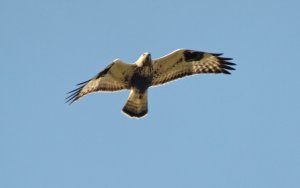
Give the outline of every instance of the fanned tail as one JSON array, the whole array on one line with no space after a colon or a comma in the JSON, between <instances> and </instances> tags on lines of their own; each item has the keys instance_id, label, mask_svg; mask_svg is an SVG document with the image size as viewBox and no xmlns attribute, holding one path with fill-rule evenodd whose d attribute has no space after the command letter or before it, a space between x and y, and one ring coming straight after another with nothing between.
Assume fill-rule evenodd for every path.
<instances>
[{"instance_id":1,"label":"fanned tail","mask_svg":"<svg viewBox=\"0 0 300 188\"><path fill-rule=\"evenodd\" d=\"M122 110L124 113L131 117L141 118L142 117L146 115L148 111L148 104L147 97L148 93L146 90L144 93L140 93L138 90L134 89L132 89L129 95L129 97L125 105Z\"/></svg>"}]
</instances>

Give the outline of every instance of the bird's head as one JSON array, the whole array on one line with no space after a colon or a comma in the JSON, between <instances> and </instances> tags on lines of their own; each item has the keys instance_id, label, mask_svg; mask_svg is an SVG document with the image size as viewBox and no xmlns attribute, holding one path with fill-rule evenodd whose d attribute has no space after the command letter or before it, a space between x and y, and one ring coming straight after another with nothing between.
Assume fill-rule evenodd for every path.
<instances>
[{"instance_id":1,"label":"bird's head","mask_svg":"<svg viewBox=\"0 0 300 188\"><path fill-rule=\"evenodd\" d=\"M142 54L136 62L135 62L138 67L141 67L145 65L150 65L152 63L151 54L147 52L146 52Z\"/></svg>"}]
</instances>

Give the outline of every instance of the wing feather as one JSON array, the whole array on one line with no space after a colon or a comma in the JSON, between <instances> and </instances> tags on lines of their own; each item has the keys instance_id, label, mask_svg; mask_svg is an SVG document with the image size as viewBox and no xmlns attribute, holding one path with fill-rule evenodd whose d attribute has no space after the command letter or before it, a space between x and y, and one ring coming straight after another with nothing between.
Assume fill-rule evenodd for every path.
<instances>
[{"instance_id":1,"label":"wing feather","mask_svg":"<svg viewBox=\"0 0 300 188\"><path fill-rule=\"evenodd\" d=\"M95 92L104 91L109 91L111 92L124 89L128 89L130 84L129 82L132 76L134 68L137 66L133 64L126 64L124 63L120 60L115 60L112 64L108 65L105 69L100 72L94 77L93 78L83 82L82 82L76 85L79 86L79 87L67 93L67 94L71 94L66 98L66 102L71 104L80 98L87 94Z\"/></svg>"},{"instance_id":2,"label":"wing feather","mask_svg":"<svg viewBox=\"0 0 300 188\"><path fill-rule=\"evenodd\" d=\"M229 70L236 70L232 66L236 64L229 62L233 59L220 56L224 54L216 53L211 53L191 50L179 49L161 58L157 59L153 61L154 75L152 85L158 85L181 78L185 76L196 74L207 73L219 73L230 74Z\"/></svg>"}]
</instances>

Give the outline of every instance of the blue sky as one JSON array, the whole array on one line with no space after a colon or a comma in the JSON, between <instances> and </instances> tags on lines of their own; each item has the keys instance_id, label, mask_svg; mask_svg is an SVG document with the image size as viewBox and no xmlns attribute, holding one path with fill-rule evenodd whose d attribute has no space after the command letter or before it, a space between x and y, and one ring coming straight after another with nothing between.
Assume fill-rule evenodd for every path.
<instances>
[{"instance_id":1,"label":"blue sky","mask_svg":"<svg viewBox=\"0 0 300 188\"><path fill-rule=\"evenodd\" d=\"M295 188L300 186L300 88L299 64L300 28L300 1L263 1L259 0L245 1L173 1L169 0L133 1L71 1L63 0L41 1L0 0L0 80L1 84L0 131L0 188L30 188L91 187L122 188L185 187L191 188L208 187L249 188L284 187ZM213 52L223 52L225 57L232 57L237 65L232 75L202 75L186 78L161 87L152 88L149 92L149 115L140 120L130 119L120 112L128 96L128 92L102 93L88 96L73 105L63 103L67 92L75 88L75 84L89 79L118 57L131 64L144 52L149 51L155 59L179 48L185 48Z\"/></svg>"}]
</instances>

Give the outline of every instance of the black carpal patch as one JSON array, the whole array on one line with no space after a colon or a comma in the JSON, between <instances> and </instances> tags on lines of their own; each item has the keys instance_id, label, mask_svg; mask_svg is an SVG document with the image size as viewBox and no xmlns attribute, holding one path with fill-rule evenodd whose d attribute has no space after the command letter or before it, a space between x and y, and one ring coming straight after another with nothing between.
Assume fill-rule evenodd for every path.
<instances>
[{"instance_id":1,"label":"black carpal patch","mask_svg":"<svg viewBox=\"0 0 300 188\"><path fill-rule=\"evenodd\" d=\"M95 79L97 79L104 76L106 74L107 74L110 69L113 65L113 63L109 65L105 68L105 69L96 75Z\"/></svg>"},{"instance_id":2,"label":"black carpal patch","mask_svg":"<svg viewBox=\"0 0 300 188\"><path fill-rule=\"evenodd\" d=\"M203 58L204 54L204 52L200 52L196 51L187 50L183 52L184 58L186 62L197 61L201 60Z\"/></svg>"}]
</instances>

